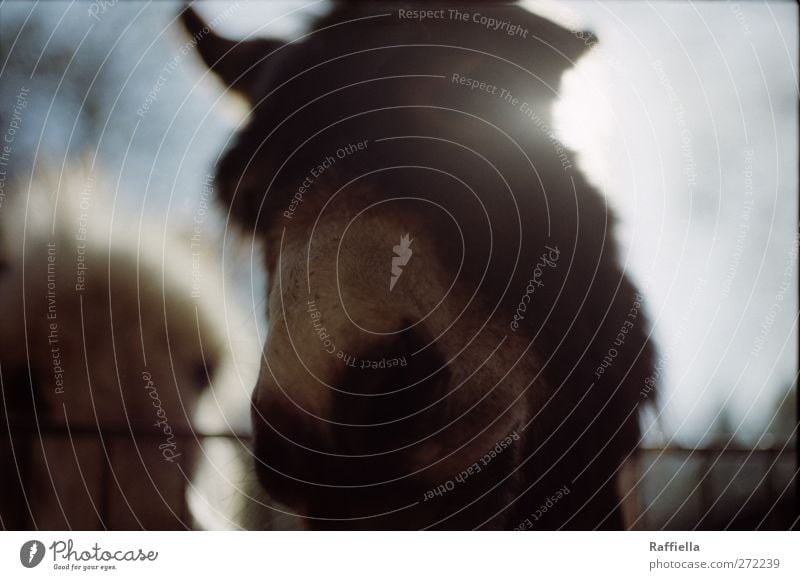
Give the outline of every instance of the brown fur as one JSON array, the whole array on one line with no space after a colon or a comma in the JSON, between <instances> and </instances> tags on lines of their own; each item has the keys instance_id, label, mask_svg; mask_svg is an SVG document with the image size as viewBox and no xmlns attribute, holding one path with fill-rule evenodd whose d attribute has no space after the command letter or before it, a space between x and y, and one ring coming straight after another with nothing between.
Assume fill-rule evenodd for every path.
<instances>
[{"instance_id":1,"label":"brown fur","mask_svg":"<svg viewBox=\"0 0 800 580\"><path fill-rule=\"evenodd\" d=\"M208 64L253 103L252 120L219 164L217 180L222 202L241 225L265 240L270 328L261 374L253 396L256 464L266 490L319 528L618 528L623 525L615 482L621 465L638 445L637 409L653 357L644 313L639 311L614 361L597 380L595 374L631 311L639 308L635 290L618 264L611 216L603 200L575 168L564 166L558 144L508 102L450 81L455 73L508 89L547 122L561 74L585 48L584 42L556 25L513 6L464 3L341 3L301 42L260 41L261 58L244 42L223 57L215 36L205 36L198 48ZM397 8L459 8L524 25L532 34L526 41L446 18L417 22L398 19ZM284 213L310 170L348 144L364 141L367 149L339 159L315 181L289 217ZM516 330L509 326L537 262L548 247L557 249L558 263L546 270ZM414 254L392 292L388 287L393 246L409 232ZM520 436L480 469L440 494L429 495L492 452L510 433ZM335 354L340 351L363 361L406 357L407 366L384 369L351 368ZM333 354L315 332L309 300L335 345ZM536 511L565 485L569 489L547 513ZM198 22L192 14L186 20L191 32ZM247 74L247 90L235 80Z\"/></svg>"}]
</instances>

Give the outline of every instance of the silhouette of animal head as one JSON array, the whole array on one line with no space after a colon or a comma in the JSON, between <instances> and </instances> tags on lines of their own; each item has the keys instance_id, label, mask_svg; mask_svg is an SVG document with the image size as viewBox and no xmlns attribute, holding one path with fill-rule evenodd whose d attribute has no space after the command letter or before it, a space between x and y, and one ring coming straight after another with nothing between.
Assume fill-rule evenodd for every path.
<instances>
[{"instance_id":1,"label":"silhouette of animal head","mask_svg":"<svg viewBox=\"0 0 800 580\"><path fill-rule=\"evenodd\" d=\"M254 449L259 475L268 492L319 527L511 527L579 474L594 482L577 486L560 504L560 513L541 518L541 527L619 525L613 475L637 441L634 388L619 391L589 386L597 355L607 348L634 293L618 266L612 242L606 240L612 220L600 197L563 158L568 155L548 127L560 76L587 47L586 39L512 4L462 2L339 2L306 33L293 42L265 39L237 42L204 32L204 22L190 9L183 18L207 66L252 105L251 117L217 167L219 201L240 227L264 240L270 330L253 399ZM542 270L535 298L525 292L542 251L560 261ZM638 334L633 349L619 360L618 370L636 365L643 344ZM526 313L510 327L522 295Z\"/></svg>"}]
</instances>

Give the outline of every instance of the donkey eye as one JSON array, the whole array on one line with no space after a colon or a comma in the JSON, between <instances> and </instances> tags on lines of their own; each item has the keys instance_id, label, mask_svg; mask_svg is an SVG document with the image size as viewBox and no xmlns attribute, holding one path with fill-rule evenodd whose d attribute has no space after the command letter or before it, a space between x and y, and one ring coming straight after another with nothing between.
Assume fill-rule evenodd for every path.
<instances>
[{"instance_id":1,"label":"donkey eye","mask_svg":"<svg viewBox=\"0 0 800 580\"><path fill-rule=\"evenodd\" d=\"M199 391L203 389L210 384L211 378L213 376L214 366L213 362L206 360L207 361L200 360L194 365L190 375L192 387Z\"/></svg>"}]
</instances>

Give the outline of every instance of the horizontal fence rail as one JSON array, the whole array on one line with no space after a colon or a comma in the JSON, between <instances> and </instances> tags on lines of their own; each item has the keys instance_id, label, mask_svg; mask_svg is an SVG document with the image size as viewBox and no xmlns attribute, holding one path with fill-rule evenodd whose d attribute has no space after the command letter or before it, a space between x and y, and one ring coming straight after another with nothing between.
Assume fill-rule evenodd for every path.
<instances>
[{"instance_id":1,"label":"horizontal fence rail","mask_svg":"<svg viewBox=\"0 0 800 580\"><path fill-rule=\"evenodd\" d=\"M714 444L695 448L674 445L641 447L631 459L632 471L625 476L634 484L633 496L637 505L634 529L715 529L746 526L781 529L790 516L772 513L779 510L795 512L793 482L797 474L795 446L748 447L741 445ZM76 462L79 454L74 450L82 445L95 445L99 451L100 496L96 504L98 529L114 528L111 496L119 485L119 472L127 472L132 463L140 462L142 471L148 469L142 459L141 449L151 452L164 440L164 433L151 425L107 426L75 426L60 424L14 424L3 429L11 438L15 449L36 449L38 442L58 440L71 441ZM251 434L246 432L196 430L188 427L175 427L172 432L175 445L182 457L178 467L184 488L173 521L177 529L188 529L193 521L183 496L192 474L192 462L203 443L212 440L221 440L244 451L250 444ZM29 465L21 464L28 472L19 474L22 481L33 481ZM741 506L749 504L754 513L743 519Z\"/></svg>"}]
</instances>

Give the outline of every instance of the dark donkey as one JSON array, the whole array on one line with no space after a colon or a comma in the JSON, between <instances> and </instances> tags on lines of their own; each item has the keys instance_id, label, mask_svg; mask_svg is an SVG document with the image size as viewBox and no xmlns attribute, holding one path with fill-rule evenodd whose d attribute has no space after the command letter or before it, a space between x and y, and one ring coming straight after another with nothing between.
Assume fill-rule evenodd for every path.
<instances>
[{"instance_id":1,"label":"dark donkey","mask_svg":"<svg viewBox=\"0 0 800 580\"><path fill-rule=\"evenodd\" d=\"M638 411L654 359L640 297L621 268L613 239L613 219L603 199L572 165L571 155L552 135L549 111L563 71L586 49L590 34L574 34L517 6L497 4L340 2L305 35L289 43L264 38L237 43L214 35L194 12L187 10L183 19L208 67L252 104L252 117L217 166L217 193L232 219L264 242L270 329L252 402L255 462L260 481L274 499L302 515L313 528L595 529L623 527L619 472L639 442Z\"/></svg>"}]
</instances>

